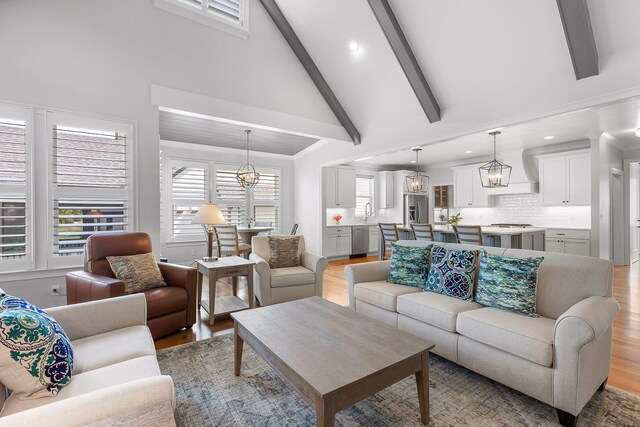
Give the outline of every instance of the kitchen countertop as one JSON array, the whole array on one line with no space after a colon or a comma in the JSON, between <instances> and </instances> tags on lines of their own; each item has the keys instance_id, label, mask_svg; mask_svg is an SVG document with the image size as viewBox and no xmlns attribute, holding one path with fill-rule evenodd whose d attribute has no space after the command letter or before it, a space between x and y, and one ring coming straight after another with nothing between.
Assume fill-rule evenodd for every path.
<instances>
[{"instance_id":1,"label":"kitchen countertop","mask_svg":"<svg viewBox=\"0 0 640 427\"><path fill-rule=\"evenodd\" d=\"M363 226L372 226L377 227L377 223L366 223L368 224L360 223L347 223L343 224L338 224L340 225L334 224L327 224L326 227L344 227Z\"/></svg>"},{"instance_id":2,"label":"kitchen countertop","mask_svg":"<svg viewBox=\"0 0 640 427\"><path fill-rule=\"evenodd\" d=\"M488 235L516 235L525 233L540 232L544 232L547 228L533 227L526 227L510 228L496 227L482 226L482 230L483 234ZM452 226L437 225L433 227L434 232L438 232L442 233L453 234L454 231ZM410 226L402 225L404 226L398 226L398 229L404 231L411 231Z\"/></svg>"}]
</instances>

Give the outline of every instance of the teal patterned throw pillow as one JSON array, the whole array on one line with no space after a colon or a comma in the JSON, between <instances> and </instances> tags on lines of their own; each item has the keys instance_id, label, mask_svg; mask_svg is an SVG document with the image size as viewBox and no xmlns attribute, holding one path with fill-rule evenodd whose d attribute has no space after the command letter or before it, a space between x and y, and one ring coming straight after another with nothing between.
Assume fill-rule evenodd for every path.
<instances>
[{"instance_id":1,"label":"teal patterned throw pillow","mask_svg":"<svg viewBox=\"0 0 640 427\"><path fill-rule=\"evenodd\" d=\"M73 368L73 351L67 336L58 323L39 308L20 298L9 295L0 290L0 382L12 390L14 395L21 399L35 398L56 395L60 389L70 382Z\"/></svg>"},{"instance_id":2,"label":"teal patterned throw pillow","mask_svg":"<svg viewBox=\"0 0 640 427\"><path fill-rule=\"evenodd\" d=\"M472 300L475 280L478 266L478 260L480 252L477 250L449 250L439 246L434 246L431 251L431 264L426 283L426 290L446 295L464 300Z\"/></svg>"},{"instance_id":3,"label":"teal patterned throw pillow","mask_svg":"<svg viewBox=\"0 0 640 427\"><path fill-rule=\"evenodd\" d=\"M482 257L480 264L480 270L475 300L479 303L488 306L534 317L536 306L536 290L538 269L544 258L517 258L487 255Z\"/></svg>"},{"instance_id":4,"label":"teal patterned throw pillow","mask_svg":"<svg viewBox=\"0 0 640 427\"><path fill-rule=\"evenodd\" d=\"M398 245L392 242L392 254L388 279L389 284L390 283L424 288L426 277L429 270L429 262L431 245L420 247L413 247Z\"/></svg>"}]
</instances>

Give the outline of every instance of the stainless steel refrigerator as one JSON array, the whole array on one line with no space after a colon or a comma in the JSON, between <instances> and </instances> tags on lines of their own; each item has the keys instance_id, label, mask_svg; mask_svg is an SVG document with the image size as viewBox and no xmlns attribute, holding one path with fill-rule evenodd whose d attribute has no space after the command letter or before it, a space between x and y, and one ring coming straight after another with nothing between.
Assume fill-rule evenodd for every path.
<instances>
[{"instance_id":1,"label":"stainless steel refrigerator","mask_svg":"<svg viewBox=\"0 0 640 427\"><path fill-rule=\"evenodd\" d=\"M429 223L428 212L428 198L427 194L421 195L404 194L403 215L403 224L422 223Z\"/></svg>"}]
</instances>

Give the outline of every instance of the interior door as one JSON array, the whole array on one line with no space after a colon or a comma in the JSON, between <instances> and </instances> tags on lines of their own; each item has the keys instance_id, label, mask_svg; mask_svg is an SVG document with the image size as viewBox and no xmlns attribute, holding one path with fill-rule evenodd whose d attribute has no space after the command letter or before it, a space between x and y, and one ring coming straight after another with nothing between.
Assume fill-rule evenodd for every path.
<instances>
[{"instance_id":1,"label":"interior door","mask_svg":"<svg viewBox=\"0 0 640 427\"><path fill-rule=\"evenodd\" d=\"M637 262L639 258L640 228L640 202L639 173L639 164L635 163L630 164L629 175L629 180L630 210L629 214L630 222L629 227L630 225L630 259L631 263Z\"/></svg>"}]
</instances>

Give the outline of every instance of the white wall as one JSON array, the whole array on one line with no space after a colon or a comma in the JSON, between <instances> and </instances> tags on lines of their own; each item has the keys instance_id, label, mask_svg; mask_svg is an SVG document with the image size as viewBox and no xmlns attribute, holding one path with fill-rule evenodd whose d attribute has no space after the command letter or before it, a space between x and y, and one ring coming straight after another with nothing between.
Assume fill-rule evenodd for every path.
<instances>
[{"instance_id":1,"label":"white wall","mask_svg":"<svg viewBox=\"0 0 640 427\"><path fill-rule=\"evenodd\" d=\"M250 0L250 37L245 40L157 9L151 1L112 0L100 3L80 0L32 1L7 0L0 2L0 50L4 58L0 81L0 102L10 102L132 120L136 122L137 221L139 230L149 233L155 243L160 241L159 155L159 129L158 108L151 105L151 85L156 84L231 102L251 108L261 109L333 125L338 122L258 1ZM48 289L51 279L22 282L18 276L0 278L5 289L18 295L25 293L28 285L31 302L45 306L64 303L63 297L52 303ZM55 280L59 283L63 272L58 272Z\"/></svg>"}]
</instances>

